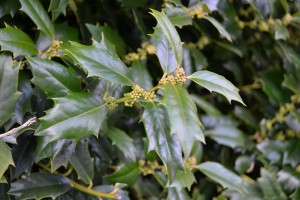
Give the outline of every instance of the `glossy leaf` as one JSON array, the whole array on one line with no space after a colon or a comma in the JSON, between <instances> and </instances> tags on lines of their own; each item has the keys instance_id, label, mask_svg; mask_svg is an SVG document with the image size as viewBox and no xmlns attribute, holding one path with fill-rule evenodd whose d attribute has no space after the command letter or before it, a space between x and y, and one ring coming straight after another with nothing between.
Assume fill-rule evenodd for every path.
<instances>
[{"instance_id":1,"label":"glossy leaf","mask_svg":"<svg viewBox=\"0 0 300 200\"><path fill-rule=\"evenodd\" d=\"M196 107L193 101L189 95L186 89L180 86L168 84L163 87L164 93L163 103L167 109L171 127L171 133L176 134L178 138L184 153L187 158L190 155L193 145L196 140L203 142L205 142L203 133L202 129L202 125L197 115Z\"/></svg>"},{"instance_id":2,"label":"glossy leaf","mask_svg":"<svg viewBox=\"0 0 300 200\"><path fill-rule=\"evenodd\" d=\"M287 199L287 197L283 190L282 189L274 174L272 174L265 169L263 167L261 170L261 176L262 177L258 178L258 182L262 189L264 195L264 199L269 200L278 200Z\"/></svg>"},{"instance_id":3,"label":"glossy leaf","mask_svg":"<svg viewBox=\"0 0 300 200\"><path fill-rule=\"evenodd\" d=\"M285 44L279 42L277 43L280 48L280 54L282 54L281 56L285 59L286 59L290 62L294 64L298 68L300 68L300 59L297 53L290 47Z\"/></svg>"},{"instance_id":4,"label":"glossy leaf","mask_svg":"<svg viewBox=\"0 0 300 200\"><path fill-rule=\"evenodd\" d=\"M33 0L20 0L20 2L22 6L21 10L26 13L37 26L37 27L47 35L53 37L54 35L54 28L52 23L42 5L39 1Z\"/></svg>"},{"instance_id":5,"label":"glossy leaf","mask_svg":"<svg viewBox=\"0 0 300 200\"><path fill-rule=\"evenodd\" d=\"M69 1L67 0L51 0L50 3L48 10L52 12L52 21L55 21L58 17L61 14L66 15L66 9Z\"/></svg>"},{"instance_id":6,"label":"glossy leaf","mask_svg":"<svg viewBox=\"0 0 300 200\"><path fill-rule=\"evenodd\" d=\"M167 40L160 25L157 25L154 29L154 33L150 35L153 39L157 50L156 54L159 60L160 64L162 68L165 73L169 73L173 72L180 63L177 61L174 53L171 46Z\"/></svg>"},{"instance_id":7,"label":"glossy leaf","mask_svg":"<svg viewBox=\"0 0 300 200\"><path fill-rule=\"evenodd\" d=\"M167 200L191 200L191 199L185 189L172 188L168 188L168 193Z\"/></svg>"},{"instance_id":8,"label":"glossy leaf","mask_svg":"<svg viewBox=\"0 0 300 200\"><path fill-rule=\"evenodd\" d=\"M214 106L207 101L202 97L192 94L191 97L192 99L198 107L199 107L203 110L209 115L215 117L217 117L221 115L221 111L220 111Z\"/></svg>"},{"instance_id":9,"label":"glossy leaf","mask_svg":"<svg viewBox=\"0 0 300 200\"><path fill-rule=\"evenodd\" d=\"M182 45L180 38L175 28L172 23L168 18L164 12L159 12L155 10L152 9L150 14L152 14L156 19L161 28L164 35L174 54L177 61L178 65L180 65L182 61L183 52Z\"/></svg>"},{"instance_id":10,"label":"glossy leaf","mask_svg":"<svg viewBox=\"0 0 300 200\"><path fill-rule=\"evenodd\" d=\"M219 41L214 41L217 45L225 49L234 53L240 57L243 57L243 54L241 50L233 46L232 44Z\"/></svg>"},{"instance_id":11,"label":"glossy leaf","mask_svg":"<svg viewBox=\"0 0 300 200\"><path fill-rule=\"evenodd\" d=\"M257 149L267 158L269 159L271 164L276 163L281 163L282 159L283 159L283 155L284 145L282 142L268 139L265 139L265 140L257 145Z\"/></svg>"},{"instance_id":12,"label":"glossy leaf","mask_svg":"<svg viewBox=\"0 0 300 200\"><path fill-rule=\"evenodd\" d=\"M234 127L228 126L218 126L214 128L214 129L206 131L206 135L214 140L220 144L231 147L231 148L240 147L244 147L245 143L245 140L244 135L242 131Z\"/></svg>"},{"instance_id":13,"label":"glossy leaf","mask_svg":"<svg viewBox=\"0 0 300 200\"><path fill-rule=\"evenodd\" d=\"M202 70L207 68L208 66L208 62L206 58L202 52L197 48L190 48L191 54L194 61L194 63L196 70Z\"/></svg>"},{"instance_id":14,"label":"glossy leaf","mask_svg":"<svg viewBox=\"0 0 300 200\"><path fill-rule=\"evenodd\" d=\"M88 184L93 180L94 176L94 167L93 160L90 156L88 148L88 143L84 141L82 141L77 144L75 152L72 157L71 156L70 162L73 167L78 175L78 178L84 182L84 183Z\"/></svg>"},{"instance_id":15,"label":"glossy leaf","mask_svg":"<svg viewBox=\"0 0 300 200\"><path fill-rule=\"evenodd\" d=\"M132 160L135 160L135 147L133 143L133 139L128 136L124 131L119 129L115 127L109 127L106 133L106 136L112 141L113 145L116 145L124 154L124 155Z\"/></svg>"},{"instance_id":16,"label":"glossy leaf","mask_svg":"<svg viewBox=\"0 0 300 200\"><path fill-rule=\"evenodd\" d=\"M135 162L131 162L133 163L126 163L122 165L113 173L107 176L105 176L105 179L111 182L115 183L119 182L120 183L125 183L130 187L135 183L139 175L139 171L138 164Z\"/></svg>"},{"instance_id":17,"label":"glossy leaf","mask_svg":"<svg viewBox=\"0 0 300 200\"><path fill-rule=\"evenodd\" d=\"M238 101L244 105L244 104L238 92L239 90L230 82L222 76L219 75L209 71L199 71L194 73L188 77L190 79L201 86L207 89L211 92L214 91L221 94L225 96L230 103L232 99L233 100Z\"/></svg>"},{"instance_id":18,"label":"glossy leaf","mask_svg":"<svg viewBox=\"0 0 300 200\"><path fill-rule=\"evenodd\" d=\"M207 176L213 180L220 184L225 188L229 188L237 191L241 194L245 195L247 192L246 188L243 185L243 179L224 167L224 166L218 163L214 162L205 162L195 167L198 169Z\"/></svg>"},{"instance_id":19,"label":"glossy leaf","mask_svg":"<svg viewBox=\"0 0 300 200\"><path fill-rule=\"evenodd\" d=\"M180 7L174 7L170 5L167 4L165 9L164 10L169 19L172 23L174 26L178 26L180 28L187 25L192 25L192 18L189 16L187 11Z\"/></svg>"},{"instance_id":20,"label":"glossy leaf","mask_svg":"<svg viewBox=\"0 0 300 200\"><path fill-rule=\"evenodd\" d=\"M12 183L10 189L8 193L12 195L16 196L22 199L39 199L47 197L51 197L53 199L62 194L68 191L71 187L71 186L67 178L63 177L62 175L46 173L32 173L31 175L25 176L21 179Z\"/></svg>"},{"instance_id":21,"label":"glossy leaf","mask_svg":"<svg viewBox=\"0 0 300 200\"><path fill-rule=\"evenodd\" d=\"M92 135L97 136L102 123L106 116L107 110L106 106L101 100L96 97L91 93L71 93L67 96L62 98L54 98L55 105L52 109L47 112L46 116L40 118L41 123L36 131L35 135L40 136L46 135L51 136L51 141L61 139L74 139L78 141L82 138Z\"/></svg>"},{"instance_id":22,"label":"glossy leaf","mask_svg":"<svg viewBox=\"0 0 300 200\"><path fill-rule=\"evenodd\" d=\"M179 169L184 170L184 167L182 158L182 154L179 142L177 138L173 135L172 137L170 134L170 129L169 120L166 109L162 106L161 106L156 101L152 103L148 103L144 106L145 108L143 115L141 120L143 121L146 132L149 142L148 147L148 151L155 150L162 161L168 172L169 178L169 184L174 180L176 172Z\"/></svg>"},{"instance_id":23,"label":"glossy leaf","mask_svg":"<svg viewBox=\"0 0 300 200\"><path fill-rule=\"evenodd\" d=\"M56 62L46 59L35 58L31 57L26 57L32 67L33 77L32 81L35 85L40 87L49 97L59 97L66 96L68 91L72 91L77 92L81 90L81 83L79 78L71 68L68 68Z\"/></svg>"},{"instance_id":24,"label":"glossy leaf","mask_svg":"<svg viewBox=\"0 0 300 200\"><path fill-rule=\"evenodd\" d=\"M118 55L123 56L126 52L126 45L124 41L120 36L116 30L115 30L107 24L105 24L102 26L98 25L86 24L87 27L92 35L93 39L94 39L99 42L101 42L102 38L102 33L108 41L115 46L114 47L114 48L118 54Z\"/></svg>"},{"instance_id":25,"label":"glossy leaf","mask_svg":"<svg viewBox=\"0 0 300 200\"><path fill-rule=\"evenodd\" d=\"M18 0L3 0L2 2L1 0L0 7L0 17L1 19L4 15L9 14L13 17L14 17L14 16L17 11L21 6Z\"/></svg>"},{"instance_id":26,"label":"glossy leaf","mask_svg":"<svg viewBox=\"0 0 300 200\"><path fill-rule=\"evenodd\" d=\"M107 50L104 46L108 45L104 42L103 38L100 44L95 40L92 46L86 46L75 42L71 42L71 46L70 46L65 49L65 53L72 58L73 61L77 64L79 64L88 71L88 76L96 76L107 80L117 84L126 85L132 85L132 78L130 73L128 69L125 65L117 56L112 54L112 52Z\"/></svg>"},{"instance_id":27,"label":"glossy leaf","mask_svg":"<svg viewBox=\"0 0 300 200\"><path fill-rule=\"evenodd\" d=\"M53 172L59 168L59 167L64 166L66 169L71 157L75 151L75 149L76 145L74 140L69 140L63 139L61 140L54 141L52 142L56 144L53 144L52 149L51 168L51 172Z\"/></svg>"},{"instance_id":28,"label":"glossy leaf","mask_svg":"<svg viewBox=\"0 0 300 200\"><path fill-rule=\"evenodd\" d=\"M207 16L206 16L203 18L209 21L209 22L213 24L215 28L219 31L219 33L223 36L230 42L232 42L231 36L230 35L222 25L215 19L211 17Z\"/></svg>"},{"instance_id":29,"label":"glossy leaf","mask_svg":"<svg viewBox=\"0 0 300 200\"><path fill-rule=\"evenodd\" d=\"M23 56L29 56L34 55L38 53L38 51L35 45L30 37L25 33L19 29L18 28L14 28L6 24L6 28L4 28L0 29L0 42L1 50L4 51L9 51L13 53L14 57Z\"/></svg>"},{"instance_id":30,"label":"glossy leaf","mask_svg":"<svg viewBox=\"0 0 300 200\"><path fill-rule=\"evenodd\" d=\"M140 60L135 60L137 61L133 61L131 67L130 66L131 73L133 77L134 83L142 87L146 90L148 90L153 87L152 80L152 78L148 70L147 69L146 65L141 62Z\"/></svg>"},{"instance_id":31,"label":"glossy leaf","mask_svg":"<svg viewBox=\"0 0 300 200\"><path fill-rule=\"evenodd\" d=\"M192 185L196 180L194 175L193 172L188 170L184 172L185 171L178 170L175 177L174 182L173 180L172 184L168 185L168 187L174 187L180 190L184 188L188 188L186 189L190 190Z\"/></svg>"},{"instance_id":32,"label":"glossy leaf","mask_svg":"<svg viewBox=\"0 0 300 200\"><path fill-rule=\"evenodd\" d=\"M289 191L290 192L296 190L300 185L300 172L296 172L298 171L294 168L289 166L285 166L282 170L279 171L277 175L278 175L278 181L282 186L285 191Z\"/></svg>"},{"instance_id":33,"label":"glossy leaf","mask_svg":"<svg viewBox=\"0 0 300 200\"><path fill-rule=\"evenodd\" d=\"M258 123L257 119L253 116L249 110L244 107L240 106L235 106L234 111L234 115L238 118L243 121L248 125L255 129L256 128L258 127Z\"/></svg>"},{"instance_id":34,"label":"glossy leaf","mask_svg":"<svg viewBox=\"0 0 300 200\"><path fill-rule=\"evenodd\" d=\"M5 143L1 140L0 141L0 153L1 151L0 158L1 162L0 163L0 179L1 177L2 179L3 175L9 166L9 165L13 165L14 167L14 162L12 156L11 151L9 147L9 146L5 145L7 144Z\"/></svg>"},{"instance_id":35,"label":"glossy leaf","mask_svg":"<svg viewBox=\"0 0 300 200\"><path fill-rule=\"evenodd\" d=\"M0 126L1 126L14 115L13 112L15 104L20 94L17 90L18 78L19 69L20 65L19 64L13 65L12 57L7 54L3 53L0 56L0 111L1 109L0 116Z\"/></svg>"}]
</instances>

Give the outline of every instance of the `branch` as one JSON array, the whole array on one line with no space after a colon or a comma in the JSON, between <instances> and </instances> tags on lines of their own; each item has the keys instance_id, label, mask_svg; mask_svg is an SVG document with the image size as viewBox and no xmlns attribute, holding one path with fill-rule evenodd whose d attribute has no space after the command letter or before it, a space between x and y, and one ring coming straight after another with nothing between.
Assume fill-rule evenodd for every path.
<instances>
[{"instance_id":1,"label":"branch","mask_svg":"<svg viewBox=\"0 0 300 200\"><path fill-rule=\"evenodd\" d=\"M9 131L5 133L1 134L0 133L0 138L2 138L15 134L19 131L29 126L34 123L36 123L37 119L38 118L35 117L31 118L26 122L20 126L12 129Z\"/></svg>"}]
</instances>

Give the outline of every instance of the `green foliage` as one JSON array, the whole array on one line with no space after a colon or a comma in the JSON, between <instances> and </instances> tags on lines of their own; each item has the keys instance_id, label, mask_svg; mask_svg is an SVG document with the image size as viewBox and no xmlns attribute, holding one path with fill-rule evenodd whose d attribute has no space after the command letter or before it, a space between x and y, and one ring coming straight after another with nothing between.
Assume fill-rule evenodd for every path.
<instances>
[{"instance_id":1,"label":"green foliage","mask_svg":"<svg viewBox=\"0 0 300 200\"><path fill-rule=\"evenodd\" d=\"M167 199L171 200L208 199L299 199L300 193L300 70L299 41L300 6L298 1L287 1L191 0L143 1L118 0L111 1L73 0L2 0L0 7L0 199Z\"/></svg>"}]
</instances>

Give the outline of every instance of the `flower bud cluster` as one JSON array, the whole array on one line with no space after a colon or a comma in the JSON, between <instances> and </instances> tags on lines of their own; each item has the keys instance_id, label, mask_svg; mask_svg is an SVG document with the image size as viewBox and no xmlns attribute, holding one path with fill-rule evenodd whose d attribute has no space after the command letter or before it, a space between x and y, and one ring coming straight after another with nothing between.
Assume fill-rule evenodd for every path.
<instances>
[{"instance_id":1,"label":"flower bud cluster","mask_svg":"<svg viewBox=\"0 0 300 200\"><path fill-rule=\"evenodd\" d=\"M137 52L130 53L126 55L125 55L123 60L126 64L130 64L132 61L137 60L143 60L147 58L147 55L152 55L156 53L156 47L148 42L146 41L141 44L141 48L139 48L138 47Z\"/></svg>"},{"instance_id":2,"label":"flower bud cluster","mask_svg":"<svg viewBox=\"0 0 300 200\"><path fill-rule=\"evenodd\" d=\"M185 167L190 170L195 169L193 168L197 165L197 161L195 156L192 156L190 157L185 160L184 161Z\"/></svg>"},{"instance_id":3,"label":"flower bud cluster","mask_svg":"<svg viewBox=\"0 0 300 200\"><path fill-rule=\"evenodd\" d=\"M207 36L203 36L195 43L190 43L189 42L188 47L193 48L197 48L202 49L209 44L210 41L208 37Z\"/></svg>"},{"instance_id":4,"label":"flower bud cluster","mask_svg":"<svg viewBox=\"0 0 300 200\"><path fill-rule=\"evenodd\" d=\"M202 18L206 15L206 13L203 9L202 7L198 6L196 6L194 10L189 10L188 13L190 17L195 18L201 19Z\"/></svg>"},{"instance_id":5,"label":"flower bud cluster","mask_svg":"<svg viewBox=\"0 0 300 200\"><path fill-rule=\"evenodd\" d=\"M62 41L57 40L53 40L51 45L44 54L46 55L48 59L52 59L50 58L57 56L57 51L59 47L62 42Z\"/></svg>"},{"instance_id":6,"label":"flower bud cluster","mask_svg":"<svg viewBox=\"0 0 300 200\"><path fill-rule=\"evenodd\" d=\"M154 173L156 169L160 169L160 167L158 163L156 162L158 161L147 161L147 162L144 160L139 160L139 170L144 176L152 174L154 174Z\"/></svg>"},{"instance_id":7,"label":"flower bud cluster","mask_svg":"<svg viewBox=\"0 0 300 200\"><path fill-rule=\"evenodd\" d=\"M171 75L166 76L166 77L161 79L159 82L160 85L164 85L168 83L175 84L173 85L177 84L181 85L185 83L186 82L186 78L184 69L183 68L179 68L176 70L176 74L175 76Z\"/></svg>"},{"instance_id":8,"label":"flower bud cluster","mask_svg":"<svg viewBox=\"0 0 300 200\"><path fill-rule=\"evenodd\" d=\"M144 99L149 101L153 101L155 97L155 95L154 91L145 91L144 89L137 85L134 85L131 92L124 94L125 97L128 97L128 99L124 101L125 105L125 106L132 107L135 102L139 100L140 97L144 97Z\"/></svg>"},{"instance_id":9,"label":"flower bud cluster","mask_svg":"<svg viewBox=\"0 0 300 200\"><path fill-rule=\"evenodd\" d=\"M109 97L105 97L103 98L107 105L109 110L112 110L117 107L117 103L115 102L115 98L110 96Z\"/></svg>"}]
</instances>

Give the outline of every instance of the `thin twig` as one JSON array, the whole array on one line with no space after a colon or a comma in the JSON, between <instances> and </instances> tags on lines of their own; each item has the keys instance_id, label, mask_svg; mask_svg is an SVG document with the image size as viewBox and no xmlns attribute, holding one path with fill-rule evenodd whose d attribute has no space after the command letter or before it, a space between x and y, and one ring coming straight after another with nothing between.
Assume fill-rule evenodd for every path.
<instances>
[{"instance_id":1,"label":"thin twig","mask_svg":"<svg viewBox=\"0 0 300 200\"><path fill-rule=\"evenodd\" d=\"M29 126L34 123L36 123L37 120L36 117L32 117L34 118L31 118L26 122L20 126L12 129L9 131L5 133L1 134L0 133L0 138L2 138L12 135L16 134L17 132Z\"/></svg>"}]
</instances>

